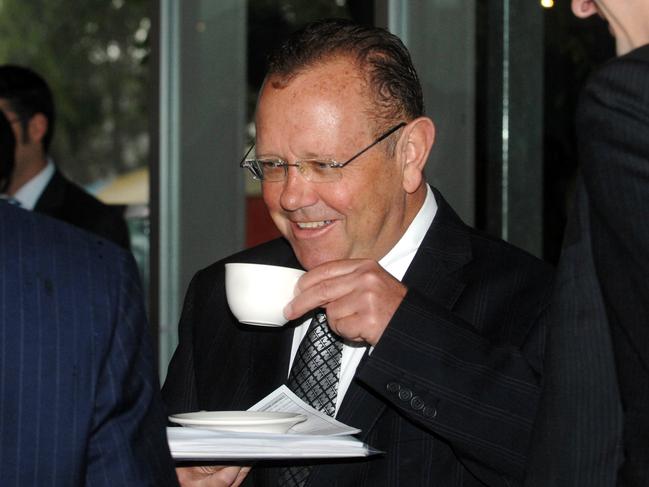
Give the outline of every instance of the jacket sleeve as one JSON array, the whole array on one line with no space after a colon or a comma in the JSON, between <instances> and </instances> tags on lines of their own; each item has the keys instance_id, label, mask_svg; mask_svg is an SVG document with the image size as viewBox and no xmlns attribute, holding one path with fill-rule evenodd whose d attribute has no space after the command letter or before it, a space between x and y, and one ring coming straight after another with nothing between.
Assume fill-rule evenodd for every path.
<instances>
[{"instance_id":1,"label":"jacket sleeve","mask_svg":"<svg viewBox=\"0 0 649 487\"><path fill-rule=\"evenodd\" d=\"M159 390L159 385L143 303L141 287L133 259L128 253L119 251L118 270L109 269L104 277L108 283L108 288L98 296L93 304L96 327L93 334L95 352L96 384L94 412L87 449L86 485L178 486L166 438L166 422ZM108 320L111 326L103 326Z\"/></svg>"},{"instance_id":2,"label":"jacket sleeve","mask_svg":"<svg viewBox=\"0 0 649 487\"><path fill-rule=\"evenodd\" d=\"M518 319L529 322L519 324L526 332L519 342L503 338L502 329L498 337L486 334L451 309L446 308L416 289L410 289L370 357L359 371L358 376L388 403L425 430L447 442L460 460L475 476L490 486L516 485L521 482L540 393L540 385L543 326L539 317L547 302L548 279L546 275L538 280L545 283L532 292L538 298L530 302L527 315L518 315L516 301L512 302L509 316L501 315L494 327L506 329L505 323ZM517 299L524 301L522 292Z\"/></svg>"}]
</instances>

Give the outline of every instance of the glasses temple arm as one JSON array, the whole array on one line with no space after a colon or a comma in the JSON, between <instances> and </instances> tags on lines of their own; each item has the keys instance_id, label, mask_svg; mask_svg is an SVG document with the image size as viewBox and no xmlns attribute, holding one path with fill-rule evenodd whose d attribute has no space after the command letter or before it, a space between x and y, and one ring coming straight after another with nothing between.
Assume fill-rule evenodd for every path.
<instances>
[{"instance_id":1,"label":"glasses temple arm","mask_svg":"<svg viewBox=\"0 0 649 487\"><path fill-rule=\"evenodd\" d=\"M253 142L250 147L246 152L241 160L239 165L240 167L244 167L243 165L246 160L246 159L255 146L255 143Z\"/></svg>"},{"instance_id":2,"label":"glasses temple arm","mask_svg":"<svg viewBox=\"0 0 649 487\"><path fill-rule=\"evenodd\" d=\"M343 167L354 160L367 151L376 145L384 140L398 130L408 124L406 122L402 122L397 125L393 127L383 134L368 146L358 152L349 159L343 163L339 164L338 168L339 167Z\"/></svg>"}]
</instances>

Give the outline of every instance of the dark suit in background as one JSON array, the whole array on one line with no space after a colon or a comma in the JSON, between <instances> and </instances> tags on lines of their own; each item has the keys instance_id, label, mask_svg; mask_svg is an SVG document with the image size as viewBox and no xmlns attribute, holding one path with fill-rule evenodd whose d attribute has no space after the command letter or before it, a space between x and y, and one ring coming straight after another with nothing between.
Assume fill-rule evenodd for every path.
<instances>
[{"instance_id":1,"label":"dark suit in background","mask_svg":"<svg viewBox=\"0 0 649 487\"><path fill-rule=\"evenodd\" d=\"M124 219L118 208L106 205L69 180L57 169L52 178L37 201L33 211L45 214L83 229L109 240L126 249L130 249L130 243L128 229Z\"/></svg>"},{"instance_id":2,"label":"dark suit in background","mask_svg":"<svg viewBox=\"0 0 649 487\"><path fill-rule=\"evenodd\" d=\"M586 190L592 210L592 243L595 268L601 287L611 331L624 417L624 463L619 477L625 485L649 486L649 44L609 63L588 83L578 116L578 137Z\"/></svg>"},{"instance_id":3,"label":"dark suit in background","mask_svg":"<svg viewBox=\"0 0 649 487\"><path fill-rule=\"evenodd\" d=\"M539 420L528 486L613 486L619 469L619 486L649 486L649 46L644 46L608 63L591 78L585 88L578 111L577 129L583 181L579 182L575 206L559 267L559 275L574 281L564 289L560 280L553 307L559 312L551 323L547 349L544 398Z\"/></svg>"},{"instance_id":4,"label":"dark suit in background","mask_svg":"<svg viewBox=\"0 0 649 487\"><path fill-rule=\"evenodd\" d=\"M137 274L131 255L112 244L61 222L0 202L0 483L4 486L46 485L66 487L83 485L122 486L156 486L177 485L166 441L164 417L159 398L158 383Z\"/></svg>"},{"instance_id":5,"label":"dark suit in background","mask_svg":"<svg viewBox=\"0 0 649 487\"><path fill-rule=\"evenodd\" d=\"M436 190L438 209L435 219L402 281L410 289L370 357L361 361L336 418L361 429L360 439L387 453L366 459L336 462L314 468L307 486L494 486L512 486L520 482L529 444L529 436L536 410L543 330L535 325L551 282L549 267L523 252L496 239L485 236L465 226ZM275 330L239 324L230 312L225 297L224 262L251 262L300 267L289 245L282 239L234 255L199 272L189 287L179 328L179 346L173 357L162 393L170 413L206 410L245 410L286 381L293 333L291 324ZM277 486L276 469L254 466L244 485Z\"/></svg>"}]
</instances>

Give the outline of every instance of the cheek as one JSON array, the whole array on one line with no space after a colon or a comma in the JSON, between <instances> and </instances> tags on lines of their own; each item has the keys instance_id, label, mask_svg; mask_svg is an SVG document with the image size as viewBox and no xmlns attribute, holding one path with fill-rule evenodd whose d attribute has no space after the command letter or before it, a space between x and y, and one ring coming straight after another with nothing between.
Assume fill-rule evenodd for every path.
<instances>
[{"instance_id":1,"label":"cheek","mask_svg":"<svg viewBox=\"0 0 649 487\"><path fill-rule=\"evenodd\" d=\"M324 186L318 190L319 199L328 207L343 215L349 216L349 215L365 205L365 189L363 184L354 184L353 178L348 178L330 186Z\"/></svg>"},{"instance_id":2,"label":"cheek","mask_svg":"<svg viewBox=\"0 0 649 487\"><path fill-rule=\"evenodd\" d=\"M280 200L281 193L275 185L267 185L262 183L262 196L264 203L269 210L270 211L274 211L280 208L279 200Z\"/></svg>"}]
</instances>

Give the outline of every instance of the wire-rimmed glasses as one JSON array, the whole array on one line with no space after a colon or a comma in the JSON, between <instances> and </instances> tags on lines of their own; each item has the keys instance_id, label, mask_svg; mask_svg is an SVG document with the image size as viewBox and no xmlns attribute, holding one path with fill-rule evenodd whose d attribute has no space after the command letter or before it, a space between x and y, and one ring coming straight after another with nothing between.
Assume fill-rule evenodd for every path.
<instances>
[{"instance_id":1,"label":"wire-rimmed glasses","mask_svg":"<svg viewBox=\"0 0 649 487\"><path fill-rule=\"evenodd\" d=\"M341 169L381 142L401 128L408 124L404 122L400 122L382 134L370 144L342 163L332 160L307 159L294 161L296 163L290 163L278 158L258 158L246 159L254 147L254 143L244 156L240 163L240 167L248 169L255 180L273 182L284 181L287 177L289 167L295 167L307 181L318 183L336 181L341 179L342 175Z\"/></svg>"}]
</instances>

